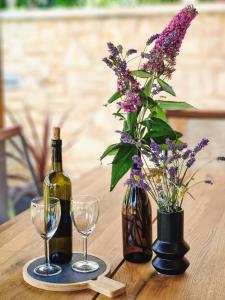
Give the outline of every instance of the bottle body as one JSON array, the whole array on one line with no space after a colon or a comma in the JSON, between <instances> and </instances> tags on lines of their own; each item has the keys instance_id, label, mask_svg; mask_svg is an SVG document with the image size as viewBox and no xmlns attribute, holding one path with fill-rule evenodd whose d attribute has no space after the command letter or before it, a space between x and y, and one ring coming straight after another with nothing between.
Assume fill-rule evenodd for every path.
<instances>
[{"instance_id":1,"label":"bottle body","mask_svg":"<svg viewBox=\"0 0 225 300\"><path fill-rule=\"evenodd\" d=\"M149 199L146 193L142 188L129 186L124 199L122 211L123 240L123 254L125 259L131 262L138 263L146 262L150 260L152 256L152 218L151 207Z\"/></svg>"},{"instance_id":2,"label":"bottle body","mask_svg":"<svg viewBox=\"0 0 225 300\"><path fill-rule=\"evenodd\" d=\"M49 244L50 262L55 263L66 263L70 261L72 257L72 223L70 214L71 192L71 182L68 176L63 173L62 166L61 144L61 140L52 140L52 171L45 177L43 186L44 196L45 201L48 201L48 197L55 197L60 200L61 208L61 216L59 225L53 237L50 239Z\"/></svg>"}]
</instances>

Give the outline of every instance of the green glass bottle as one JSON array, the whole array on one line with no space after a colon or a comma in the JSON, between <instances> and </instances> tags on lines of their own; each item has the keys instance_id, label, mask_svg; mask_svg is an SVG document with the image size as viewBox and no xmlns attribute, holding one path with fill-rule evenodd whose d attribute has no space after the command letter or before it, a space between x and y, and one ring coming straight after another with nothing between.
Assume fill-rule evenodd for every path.
<instances>
[{"instance_id":1,"label":"green glass bottle","mask_svg":"<svg viewBox=\"0 0 225 300\"><path fill-rule=\"evenodd\" d=\"M45 177L43 187L44 193L44 197L45 201L48 201L48 197L56 197L60 199L61 209L61 217L59 225L57 230L53 237L50 239L49 243L50 261L53 263L66 263L70 261L72 256L72 223L70 215L71 191L71 182L68 176L63 173L62 162L62 141L60 138L60 128L54 126L53 130L52 147L52 169L50 173Z\"/></svg>"}]
</instances>

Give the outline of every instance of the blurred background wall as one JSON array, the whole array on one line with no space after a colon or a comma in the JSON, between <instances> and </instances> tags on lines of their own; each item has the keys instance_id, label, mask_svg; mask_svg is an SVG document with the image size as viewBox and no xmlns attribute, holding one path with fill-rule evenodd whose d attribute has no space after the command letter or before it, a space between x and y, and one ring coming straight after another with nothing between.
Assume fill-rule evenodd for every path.
<instances>
[{"instance_id":1,"label":"blurred background wall","mask_svg":"<svg viewBox=\"0 0 225 300\"><path fill-rule=\"evenodd\" d=\"M148 37L155 33L160 33L172 17L183 5L161 5L131 8L71 10L27 11L23 12L11 11L2 13L3 60L4 64L5 98L5 106L14 113L32 140L32 135L28 124L25 119L25 105L33 116L38 132L42 133L45 114L49 114L53 120L52 124L57 124L63 113L67 114L63 129L63 137L66 144L71 142L72 146L65 154L65 167L75 177L100 164L98 158L105 147L118 139L114 131L120 128L111 114L112 108L102 107L109 96L115 92L116 84L114 76L101 60L107 54L106 45L108 41L123 45L127 48L135 48L141 51L144 47ZM197 4L200 14L192 24L183 43L177 65L177 69L171 83L176 91L178 100L186 100L199 109L225 109L225 94L224 90L225 76L225 4ZM201 135L199 128L205 129L205 135L215 137L215 131L222 134L224 125L213 123L210 131L208 123L194 123L187 134L190 140L194 129L196 141ZM222 142L220 146L211 148L211 152L219 152L224 149ZM7 125L11 122L6 115Z\"/></svg>"},{"instance_id":2,"label":"blurred background wall","mask_svg":"<svg viewBox=\"0 0 225 300\"><path fill-rule=\"evenodd\" d=\"M119 137L114 131L121 128L122 124L118 124L112 114L116 109L116 104L107 107L103 106L116 89L115 77L102 61L107 54L107 42L111 41L117 45L122 44L126 49L135 48L142 51L148 38L153 34L161 32L171 19L185 4L177 1L161 0L0 0L1 50L4 98L4 110L0 109L6 123L0 131L0 144L1 148L0 163L0 193L0 223L14 216L30 206L30 200L36 193L37 188L41 189L42 181L50 166L50 128L54 125L62 126L64 167L74 182L74 188L76 192L76 179L90 170L100 165L99 157L108 145L118 141ZM177 66L171 82L177 95L177 100L187 101L200 110L225 111L225 2L211 2L209 3L195 3L199 11L199 16L195 19L187 33L177 60ZM223 119L195 119L171 120L176 129L184 132L184 138L190 145L194 145L204 136L210 139L210 145L202 155L200 163L207 162L217 156L225 155L225 118ZM219 164L208 165L209 177L212 166L224 168L224 164ZM21 144L21 127L28 145ZM38 185L31 177L36 173ZM29 156L34 166L29 168ZM138 66L132 65L133 70ZM30 156L26 155L26 148Z\"/></svg>"}]
</instances>

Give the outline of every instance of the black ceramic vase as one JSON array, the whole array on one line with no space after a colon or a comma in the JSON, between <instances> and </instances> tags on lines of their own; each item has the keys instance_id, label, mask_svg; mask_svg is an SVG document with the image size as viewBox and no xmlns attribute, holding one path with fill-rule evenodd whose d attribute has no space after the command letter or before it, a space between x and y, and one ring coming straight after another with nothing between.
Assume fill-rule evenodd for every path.
<instances>
[{"instance_id":1,"label":"black ceramic vase","mask_svg":"<svg viewBox=\"0 0 225 300\"><path fill-rule=\"evenodd\" d=\"M184 273L189 266L189 262L184 256L190 248L188 244L184 241L183 237L184 225L184 214L183 209L182 211L170 213L162 212L158 211L157 216L157 239L153 244L152 248L156 255L152 262L153 265L157 272L168 275L176 275Z\"/></svg>"},{"instance_id":2,"label":"black ceramic vase","mask_svg":"<svg viewBox=\"0 0 225 300\"><path fill-rule=\"evenodd\" d=\"M123 254L125 259L131 262L136 263L141 263L146 262L150 260L152 256L152 220L151 207L149 199L144 189L137 187L129 186L126 193L123 204L122 213L122 223L123 245Z\"/></svg>"}]
</instances>

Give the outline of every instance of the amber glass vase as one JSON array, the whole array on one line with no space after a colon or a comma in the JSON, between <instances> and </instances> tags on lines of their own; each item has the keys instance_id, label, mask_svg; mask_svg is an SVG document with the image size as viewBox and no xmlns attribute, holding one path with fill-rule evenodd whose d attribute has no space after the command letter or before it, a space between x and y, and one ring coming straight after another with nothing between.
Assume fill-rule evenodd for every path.
<instances>
[{"instance_id":1,"label":"amber glass vase","mask_svg":"<svg viewBox=\"0 0 225 300\"><path fill-rule=\"evenodd\" d=\"M123 244L123 254L125 259L131 262L136 263L141 263L146 262L150 260L152 256L152 218L151 207L149 199L144 189L137 187L128 186L128 188L123 202L122 213L122 222Z\"/></svg>"}]
</instances>

